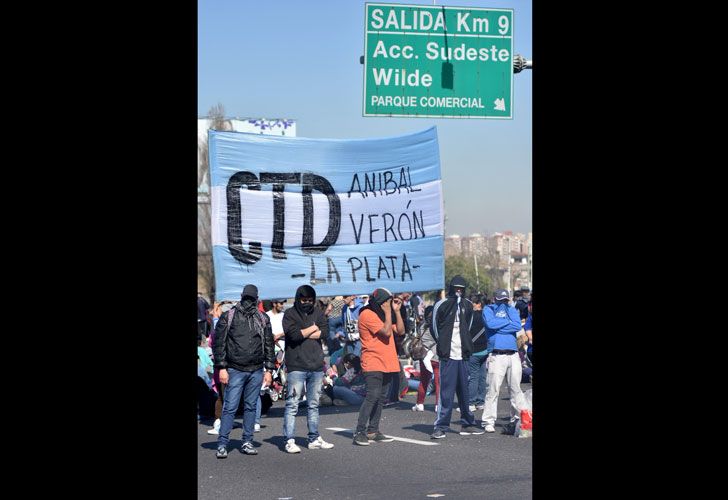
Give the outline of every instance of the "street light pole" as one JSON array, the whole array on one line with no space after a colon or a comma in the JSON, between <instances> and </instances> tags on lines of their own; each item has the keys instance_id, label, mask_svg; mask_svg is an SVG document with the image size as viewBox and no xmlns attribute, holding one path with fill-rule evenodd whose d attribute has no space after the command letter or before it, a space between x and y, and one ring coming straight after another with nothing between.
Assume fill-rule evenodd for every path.
<instances>
[{"instance_id":1,"label":"street light pole","mask_svg":"<svg viewBox=\"0 0 728 500\"><path fill-rule=\"evenodd\" d=\"M532 69L532 60L528 60L519 54L515 54L513 58L513 70L514 74L518 74L525 69ZM364 55L361 55L359 61L362 66L365 59Z\"/></svg>"},{"instance_id":2,"label":"street light pole","mask_svg":"<svg viewBox=\"0 0 728 500\"><path fill-rule=\"evenodd\" d=\"M474 260L475 272L476 276L477 286L477 293L480 294L479 276L477 262L477 256L475 253L473 254Z\"/></svg>"},{"instance_id":3,"label":"street light pole","mask_svg":"<svg viewBox=\"0 0 728 500\"><path fill-rule=\"evenodd\" d=\"M516 54L513 59L514 65L514 75L520 72L524 69L532 69L532 60L527 60L522 56L520 54Z\"/></svg>"},{"instance_id":4,"label":"street light pole","mask_svg":"<svg viewBox=\"0 0 728 500\"><path fill-rule=\"evenodd\" d=\"M508 284L509 294L513 295L512 294L512 289L511 284L512 280L511 271L511 259L509 254L508 257Z\"/></svg>"}]
</instances>

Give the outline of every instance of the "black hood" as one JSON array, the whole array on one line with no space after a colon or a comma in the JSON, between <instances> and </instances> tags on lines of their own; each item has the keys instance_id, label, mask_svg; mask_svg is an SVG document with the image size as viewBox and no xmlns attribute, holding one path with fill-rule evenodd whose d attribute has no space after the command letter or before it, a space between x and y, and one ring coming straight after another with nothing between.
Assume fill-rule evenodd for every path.
<instances>
[{"instance_id":1,"label":"black hood","mask_svg":"<svg viewBox=\"0 0 728 500\"><path fill-rule=\"evenodd\" d=\"M306 315L311 313L315 305L316 299L316 293L314 288L309 285L302 285L297 289L294 300L294 308L302 315ZM313 297L313 304L304 306L298 301L302 297Z\"/></svg>"},{"instance_id":2,"label":"black hood","mask_svg":"<svg viewBox=\"0 0 728 500\"><path fill-rule=\"evenodd\" d=\"M448 295L450 297L456 297L455 290L455 286L464 287L463 296L464 298L466 295L465 293L467 289L467 282L462 276L458 275L451 279L449 286Z\"/></svg>"}]
</instances>

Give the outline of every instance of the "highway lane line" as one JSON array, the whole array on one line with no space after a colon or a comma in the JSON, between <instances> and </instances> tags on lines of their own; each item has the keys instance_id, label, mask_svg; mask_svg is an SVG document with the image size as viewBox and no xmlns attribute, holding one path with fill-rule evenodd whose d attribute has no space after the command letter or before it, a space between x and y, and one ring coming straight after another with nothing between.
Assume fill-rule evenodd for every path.
<instances>
[{"instance_id":1,"label":"highway lane line","mask_svg":"<svg viewBox=\"0 0 728 500\"><path fill-rule=\"evenodd\" d=\"M439 443L419 440L406 438L402 438L389 435L385 435L386 437L394 439L396 441L398 441L422 445L431 446L439 445ZM349 433L353 436L354 433L352 429L334 427L325 429L330 430L337 432L345 432Z\"/></svg>"}]
</instances>

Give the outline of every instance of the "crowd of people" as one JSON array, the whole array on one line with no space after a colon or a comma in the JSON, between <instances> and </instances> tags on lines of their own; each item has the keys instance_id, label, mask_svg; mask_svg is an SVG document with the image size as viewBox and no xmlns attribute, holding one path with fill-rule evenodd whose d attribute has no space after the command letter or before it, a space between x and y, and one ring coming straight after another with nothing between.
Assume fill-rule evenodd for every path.
<instances>
[{"instance_id":1,"label":"crowd of people","mask_svg":"<svg viewBox=\"0 0 728 500\"><path fill-rule=\"evenodd\" d=\"M425 397L434 389L436 399L432 439L446 438L454 413L459 411L460 435L476 435L495 431L498 395L505 378L510 395L511 423L516 423L527 404L519 384L532 381L532 292L518 289L511 298L505 289L496 290L491 300L485 293L466 296L467 282L460 276L454 276L435 304L427 306L422 293L394 293L379 287L369 295L336 296L328 301L318 297L312 285L299 286L289 307L284 297L261 301L255 284L245 284L239 301L210 304L198 293L198 413L215 416L208 434L217 435L216 457L226 458L235 416L243 415L242 452L252 456L259 452L253 445L253 433L259 431L261 415L279 398L286 399L282 425L286 453L301 453L301 448L295 442L295 416L304 401L307 413L307 445L310 450L334 448L319 433L319 405L326 404L359 406L359 411L353 443L361 446L393 440L380 431L382 409L397 402L411 389L416 388L417 398L412 411L425 411ZM475 411L483 410L480 424L476 421ZM420 349L410 349L414 342L421 344Z\"/></svg>"}]
</instances>

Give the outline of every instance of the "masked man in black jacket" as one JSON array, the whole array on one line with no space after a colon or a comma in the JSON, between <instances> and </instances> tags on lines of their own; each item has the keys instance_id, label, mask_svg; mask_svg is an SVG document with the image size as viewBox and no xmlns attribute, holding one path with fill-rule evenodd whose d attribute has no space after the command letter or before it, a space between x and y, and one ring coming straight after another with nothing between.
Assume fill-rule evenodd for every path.
<instances>
[{"instance_id":1,"label":"masked man in black jacket","mask_svg":"<svg viewBox=\"0 0 728 500\"><path fill-rule=\"evenodd\" d=\"M440 398L434 432L431 437L435 439L444 438L450 424L454 395L456 391L463 422L460 435L483 434L483 429L476 425L473 413L469 410L468 371L467 362L473 351L470 329L473 321L473 304L465 297L466 281L460 276L454 276L450 283L448 296L436 303L433 311L431 332L437 343L437 354L440 360Z\"/></svg>"},{"instance_id":2,"label":"masked man in black jacket","mask_svg":"<svg viewBox=\"0 0 728 500\"><path fill-rule=\"evenodd\" d=\"M243 430L243 444L241 450L244 454L254 455L258 453L252 443L257 404L262 383L270 385L272 381L271 371L275 368L275 360L273 336L269 317L257 309L258 290L256 286L249 284L244 287L240 301L227 313L221 316L216 326L213 350L215 365L219 370L219 378L224 390L224 404L221 419L216 458L226 458L229 435L233 427L234 417L242 395L244 399Z\"/></svg>"},{"instance_id":3,"label":"masked man in black jacket","mask_svg":"<svg viewBox=\"0 0 728 500\"><path fill-rule=\"evenodd\" d=\"M319 412L318 408L324 373L324 356L321 340L328 338L328 321L323 311L315 307L316 293L312 286L302 285L297 289L293 306L284 313L282 322L285 335L285 360L287 372L287 395L283 426L283 431L286 442L285 449L288 453L300 453L301 449L295 443L295 420L299 402L304 392L304 383L307 402L308 449L333 449L333 444L325 442L318 433Z\"/></svg>"}]
</instances>

